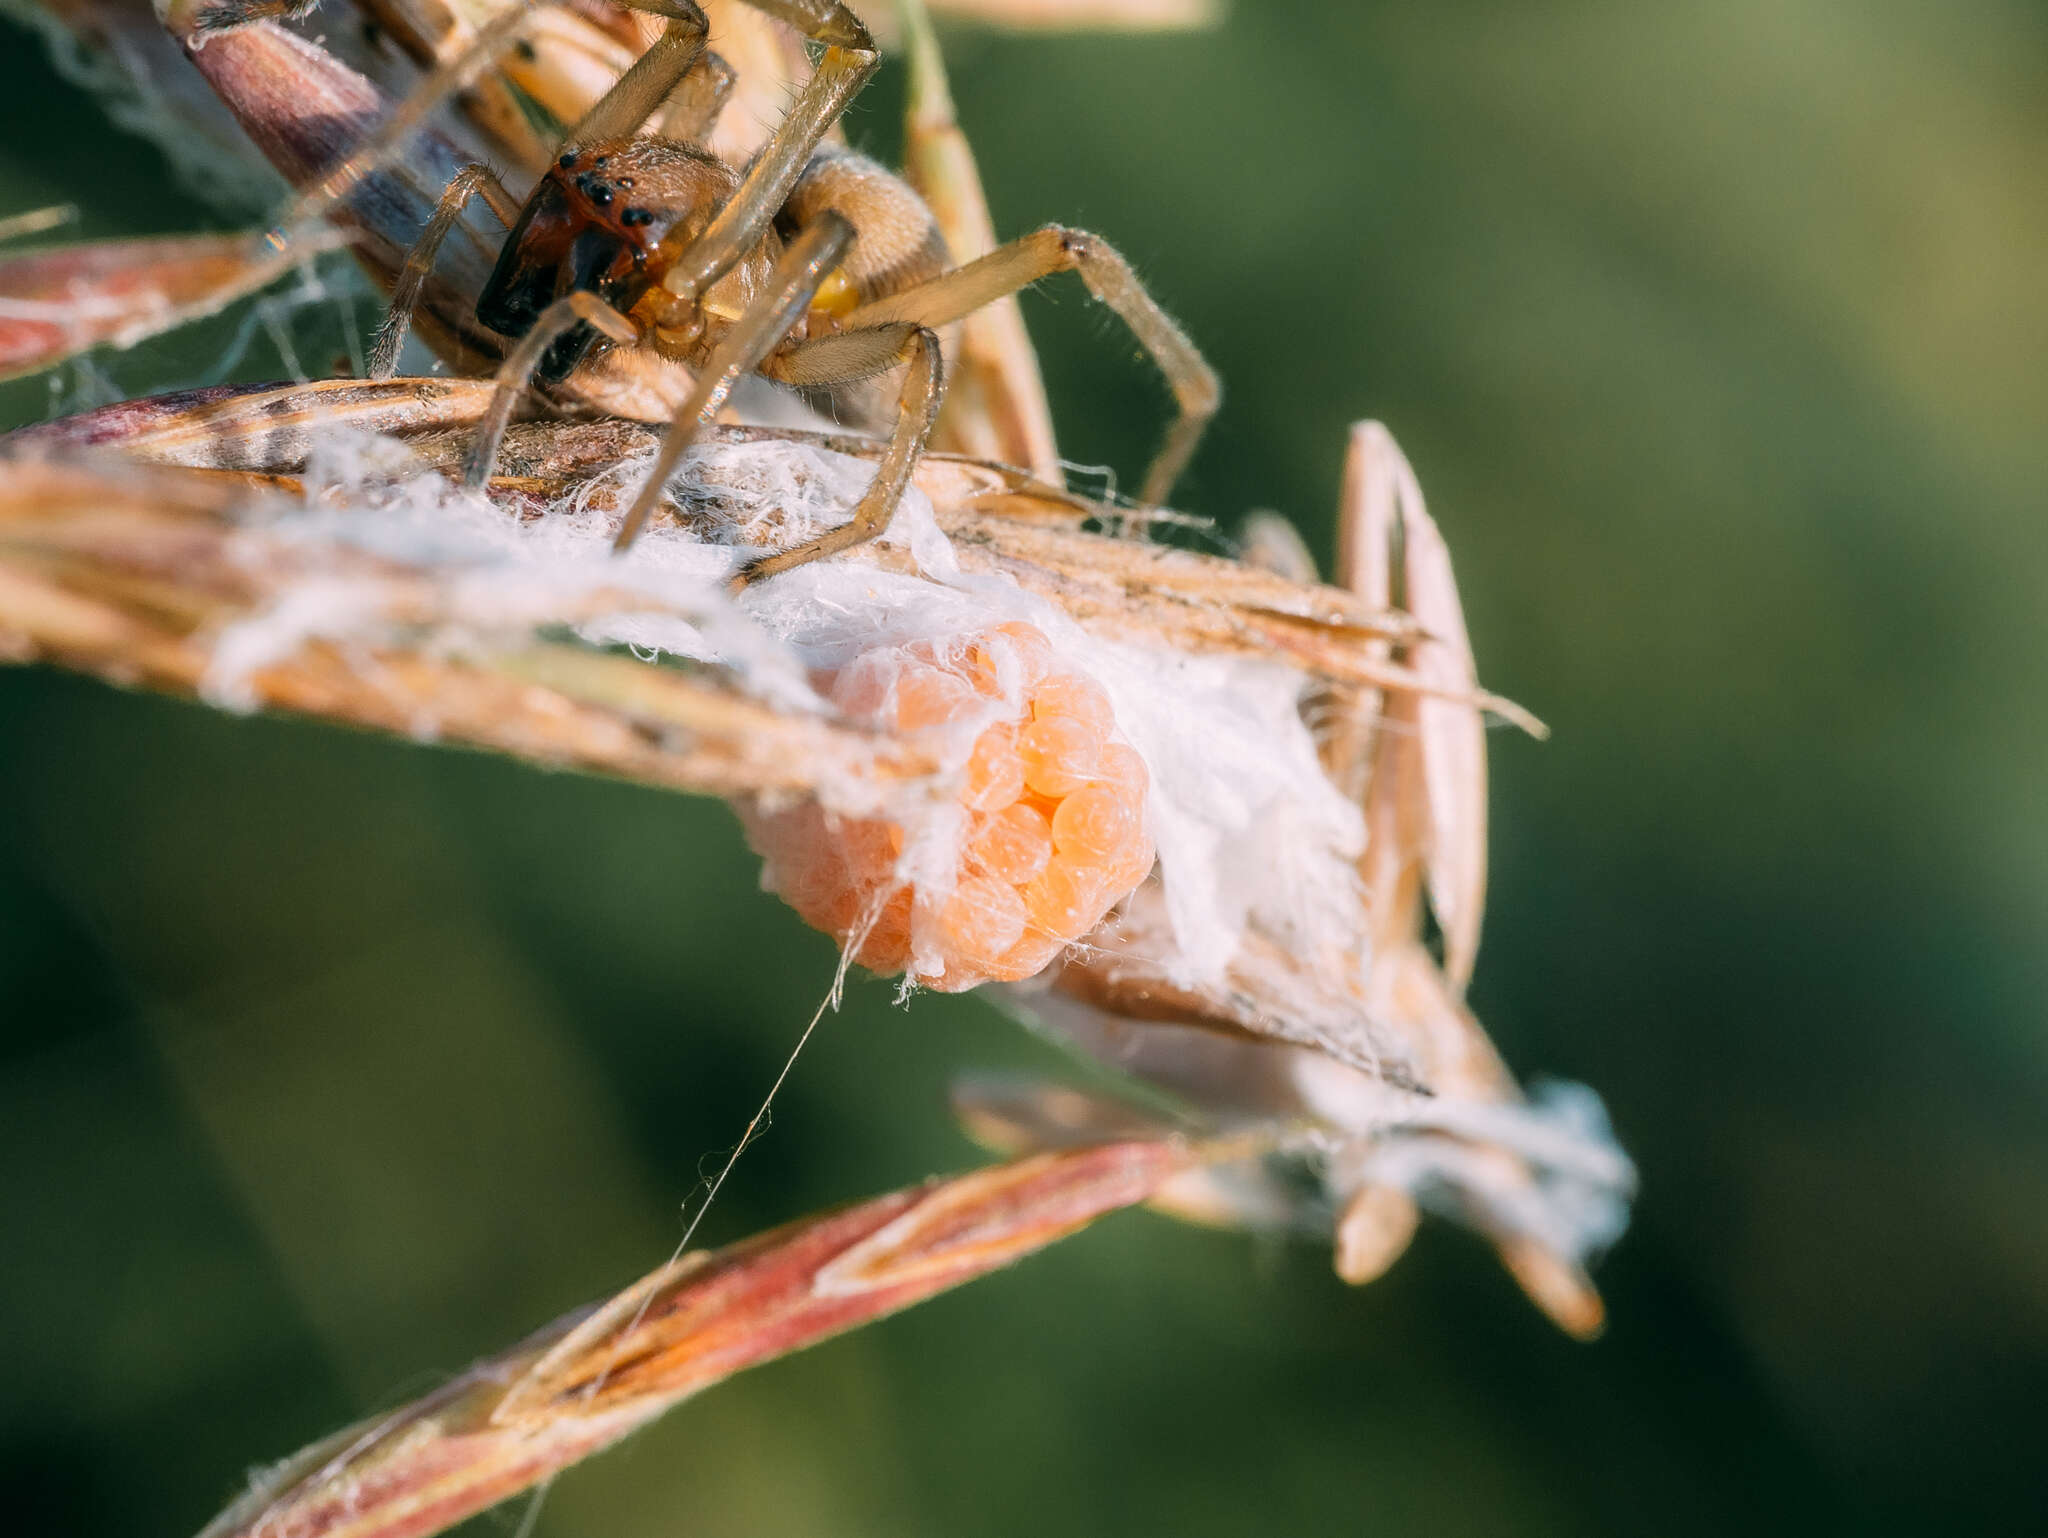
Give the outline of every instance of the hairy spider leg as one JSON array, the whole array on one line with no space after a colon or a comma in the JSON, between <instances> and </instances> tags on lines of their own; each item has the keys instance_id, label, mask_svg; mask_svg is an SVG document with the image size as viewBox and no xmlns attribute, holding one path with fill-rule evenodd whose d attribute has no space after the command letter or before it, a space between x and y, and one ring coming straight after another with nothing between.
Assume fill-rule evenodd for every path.
<instances>
[{"instance_id":1,"label":"hairy spider leg","mask_svg":"<svg viewBox=\"0 0 2048 1538\"><path fill-rule=\"evenodd\" d=\"M1171 388L1180 411L1148 468L1139 496L1141 507L1162 505L1221 402L1221 381L1185 332L1148 293L1125 259L1097 235L1049 224L970 263L904 291L859 307L844 319L848 330L901 321L940 328L1052 274L1077 271L1093 295L1115 312L1151 356Z\"/></svg>"},{"instance_id":2,"label":"hairy spider leg","mask_svg":"<svg viewBox=\"0 0 2048 1538\"><path fill-rule=\"evenodd\" d=\"M521 205L487 166L475 162L463 168L442 193L435 210L408 254L393 291L387 313L375 332L368 367L368 378L382 380L393 376L419 300L443 241L474 196L482 195L495 216L509 230L518 217Z\"/></svg>"},{"instance_id":3,"label":"hairy spider leg","mask_svg":"<svg viewBox=\"0 0 2048 1538\"><path fill-rule=\"evenodd\" d=\"M770 360L762 373L792 385L832 385L873 377L907 362L892 439L868 488L846 523L795 547L756 560L735 576L735 589L878 537L887 527L929 439L943 399L944 368L938 335L931 328L912 322L889 322L807 341Z\"/></svg>"},{"instance_id":4,"label":"hairy spider leg","mask_svg":"<svg viewBox=\"0 0 2048 1538\"><path fill-rule=\"evenodd\" d=\"M694 0L682 0L680 5L664 8L670 17L661 34L568 132L557 153L635 135L706 55L709 22ZM656 10L650 2L643 8Z\"/></svg>"},{"instance_id":5,"label":"hairy spider leg","mask_svg":"<svg viewBox=\"0 0 2048 1538\"><path fill-rule=\"evenodd\" d=\"M705 146L737 85L737 72L719 53L706 49L668 97L658 130L664 138L699 146Z\"/></svg>"},{"instance_id":6,"label":"hairy spider leg","mask_svg":"<svg viewBox=\"0 0 2048 1538\"><path fill-rule=\"evenodd\" d=\"M760 241L806 169L814 151L879 65L880 55L862 22L838 0L751 0L759 8L797 23L809 36L829 44L818 65L731 197L694 243L672 255L660 286L681 306L694 306L703 293Z\"/></svg>"},{"instance_id":7,"label":"hairy spider leg","mask_svg":"<svg viewBox=\"0 0 2048 1538\"><path fill-rule=\"evenodd\" d=\"M500 445L515 410L548 348L573 326L586 323L620 344L630 344L639 338L633 322L595 294L574 289L551 302L510 352L497 372L490 404L479 423L465 463L464 484L471 489L481 489L487 482Z\"/></svg>"}]
</instances>

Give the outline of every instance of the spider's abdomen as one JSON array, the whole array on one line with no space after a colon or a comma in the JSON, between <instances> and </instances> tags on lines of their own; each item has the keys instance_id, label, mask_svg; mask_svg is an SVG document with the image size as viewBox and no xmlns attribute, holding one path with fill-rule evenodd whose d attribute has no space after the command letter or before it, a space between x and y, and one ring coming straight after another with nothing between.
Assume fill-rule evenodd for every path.
<instances>
[{"instance_id":1,"label":"spider's abdomen","mask_svg":"<svg viewBox=\"0 0 2048 1538\"><path fill-rule=\"evenodd\" d=\"M853 226L857 239L842 268L856 303L867 303L894 294L943 273L950 264L946 245L927 205L902 179L869 158L837 146L822 146L813 156L778 217L777 226L786 240L828 210L841 214Z\"/></svg>"}]
</instances>

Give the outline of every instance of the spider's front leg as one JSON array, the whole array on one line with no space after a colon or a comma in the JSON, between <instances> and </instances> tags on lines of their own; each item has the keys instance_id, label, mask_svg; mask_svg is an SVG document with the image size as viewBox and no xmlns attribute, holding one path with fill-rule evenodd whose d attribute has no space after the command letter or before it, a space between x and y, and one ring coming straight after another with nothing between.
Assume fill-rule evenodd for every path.
<instances>
[{"instance_id":1,"label":"spider's front leg","mask_svg":"<svg viewBox=\"0 0 2048 1538\"><path fill-rule=\"evenodd\" d=\"M632 8L668 18L660 35L569 131L558 151L568 151L637 134L684 80L695 75L710 101L696 104L693 111L713 118L731 84L730 71L706 50L709 22L694 0L620 0Z\"/></svg>"},{"instance_id":2,"label":"spider's front leg","mask_svg":"<svg viewBox=\"0 0 2048 1538\"><path fill-rule=\"evenodd\" d=\"M749 167L742 182L701 235L672 255L661 284L681 307L698 305L709 288L759 243L804 174L817 147L880 64L880 54L863 23L838 0L748 0L756 8L799 27L807 37L827 45L821 60L771 137Z\"/></svg>"},{"instance_id":3,"label":"spider's front leg","mask_svg":"<svg viewBox=\"0 0 2048 1538\"><path fill-rule=\"evenodd\" d=\"M829 213L800 233L785 249L750 308L731 325L700 368L691 394L677 411L655 461L616 537L615 548L624 552L638 536L683 453L723 405L740 378L756 370L785 339L810 308L826 276L841 264L854 239L852 227L840 215ZM680 312L686 307L671 299L668 306ZM657 316L657 334L663 324Z\"/></svg>"},{"instance_id":4,"label":"spider's front leg","mask_svg":"<svg viewBox=\"0 0 2048 1538\"><path fill-rule=\"evenodd\" d=\"M574 289L549 304L520 339L499 369L490 403L479 424L465 463L464 485L478 491L488 482L498 451L519 399L524 395L549 348L574 327L587 324L618 344L629 345L640 339L633 322L594 293Z\"/></svg>"},{"instance_id":5,"label":"spider's front leg","mask_svg":"<svg viewBox=\"0 0 2048 1538\"><path fill-rule=\"evenodd\" d=\"M406 258L394 287L387 312L374 335L368 366L368 377L378 380L392 378L423 291L443 243L473 198L480 195L508 231L519 218L520 205L490 168L479 163L466 166L445 188L434 210Z\"/></svg>"}]
</instances>

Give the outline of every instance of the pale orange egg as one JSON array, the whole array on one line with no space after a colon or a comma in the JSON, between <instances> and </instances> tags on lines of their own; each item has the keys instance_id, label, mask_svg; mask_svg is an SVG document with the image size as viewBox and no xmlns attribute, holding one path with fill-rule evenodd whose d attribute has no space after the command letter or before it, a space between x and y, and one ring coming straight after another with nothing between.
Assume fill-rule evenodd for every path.
<instances>
[{"instance_id":1,"label":"pale orange egg","mask_svg":"<svg viewBox=\"0 0 2048 1538\"><path fill-rule=\"evenodd\" d=\"M900 868L913 833L887 818L832 819L812 804L746 815L749 837L766 859L766 881L810 923L842 939L861 965L884 975L906 971L915 954L938 971L919 980L948 992L1033 975L1089 931L1148 874L1154 858L1143 815L1149 777L1142 758L1118 736L1111 701L1092 679L1059 667L1044 634L1015 621L952 643L919 643L872 652L818 683L842 711L866 722L912 733L1001 714L978 732L957 791L967 825L952 880L927 895Z\"/></svg>"}]
</instances>

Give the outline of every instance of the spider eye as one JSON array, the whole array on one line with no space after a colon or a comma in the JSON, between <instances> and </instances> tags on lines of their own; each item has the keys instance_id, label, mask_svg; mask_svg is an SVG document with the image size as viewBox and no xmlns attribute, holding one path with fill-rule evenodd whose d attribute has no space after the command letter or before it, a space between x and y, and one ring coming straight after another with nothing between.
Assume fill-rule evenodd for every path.
<instances>
[{"instance_id":1,"label":"spider eye","mask_svg":"<svg viewBox=\"0 0 2048 1538\"><path fill-rule=\"evenodd\" d=\"M566 171L572 169L576 165L577 155L573 152L562 154L557 163L558 168Z\"/></svg>"}]
</instances>

